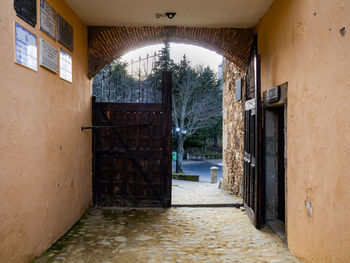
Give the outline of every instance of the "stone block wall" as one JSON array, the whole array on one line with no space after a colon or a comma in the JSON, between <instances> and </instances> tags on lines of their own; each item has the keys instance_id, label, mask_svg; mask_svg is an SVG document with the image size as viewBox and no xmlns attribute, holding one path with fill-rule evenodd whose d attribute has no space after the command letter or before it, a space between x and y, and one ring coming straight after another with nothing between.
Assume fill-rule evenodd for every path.
<instances>
[{"instance_id":1,"label":"stone block wall","mask_svg":"<svg viewBox=\"0 0 350 263\"><path fill-rule=\"evenodd\" d=\"M243 187L242 188L243 180L244 136L244 105L245 83L244 78L245 72L225 58L223 68L223 189L237 195L242 195ZM235 96L236 90L236 80L242 76L242 100L236 100Z\"/></svg>"}]
</instances>

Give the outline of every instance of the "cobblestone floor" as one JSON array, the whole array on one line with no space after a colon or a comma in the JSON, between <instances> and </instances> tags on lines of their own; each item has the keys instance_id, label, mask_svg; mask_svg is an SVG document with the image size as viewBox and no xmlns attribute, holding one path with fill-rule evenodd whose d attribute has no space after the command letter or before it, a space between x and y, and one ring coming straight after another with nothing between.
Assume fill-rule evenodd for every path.
<instances>
[{"instance_id":1,"label":"cobblestone floor","mask_svg":"<svg viewBox=\"0 0 350 263\"><path fill-rule=\"evenodd\" d=\"M218 183L213 184L209 183L195 182L189 181L177 180L173 179L172 184L172 205L181 204L181 205L188 204L241 204L243 203L242 199L226 193L218 188Z\"/></svg>"},{"instance_id":2,"label":"cobblestone floor","mask_svg":"<svg viewBox=\"0 0 350 263\"><path fill-rule=\"evenodd\" d=\"M112 209L92 208L79 222L78 224L47 251L33 262L38 263L50 262L57 263L114 263L118 262L127 263L146 262L150 263L167 262L242 262L247 263L254 262L300 262L289 251L284 243L268 228L259 231L253 227L245 213L239 209L233 208L181 208L159 209Z\"/></svg>"}]
</instances>

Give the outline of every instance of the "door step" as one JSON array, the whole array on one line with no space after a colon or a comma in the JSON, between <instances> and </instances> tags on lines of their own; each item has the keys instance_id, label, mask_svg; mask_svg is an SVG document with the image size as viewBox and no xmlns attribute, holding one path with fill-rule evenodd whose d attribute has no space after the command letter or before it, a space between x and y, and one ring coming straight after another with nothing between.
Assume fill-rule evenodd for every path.
<instances>
[{"instance_id":1,"label":"door step","mask_svg":"<svg viewBox=\"0 0 350 263\"><path fill-rule=\"evenodd\" d=\"M278 220L274 220L272 221L268 221L267 224L283 241L286 241L285 226L285 225L282 221Z\"/></svg>"},{"instance_id":2,"label":"door step","mask_svg":"<svg viewBox=\"0 0 350 263\"><path fill-rule=\"evenodd\" d=\"M241 203L232 203L230 204L173 204L170 206L175 207L183 207L200 208L205 208L222 207L230 207L239 208L243 207L243 204Z\"/></svg>"}]
</instances>

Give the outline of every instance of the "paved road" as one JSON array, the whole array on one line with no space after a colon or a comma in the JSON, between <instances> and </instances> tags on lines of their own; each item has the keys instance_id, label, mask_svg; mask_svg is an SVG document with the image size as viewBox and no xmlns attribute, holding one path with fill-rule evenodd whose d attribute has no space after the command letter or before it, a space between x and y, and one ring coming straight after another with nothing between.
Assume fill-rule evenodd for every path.
<instances>
[{"instance_id":1,"label":"paved road","mask_svg":"<svg viewBox=\"0 0 350 263\"><path fill-rule=\"evenodd\" d=\"M192 174L196 174L200 175L200 182L210 182L210 167L211 167L215 166L219 168L218 171L218 180L222 179L222 160L218 159L214 160L183 160L183 168L185 173ZM172 161L172 170L175 171L176 166L174 161L173 163Z\"/></svg>"},{"instance_id":2,"label":"paved road","mask_svg":"<svg viewBox=\"0 0 350 263\"><path fill-rule=\"evenodd\" d=\"M242 199L227 193L218 188L218 183L209 183L186 181L182 180L178 180L172 179L172 205L222 205L226 204L239 206L243 204Z\"/></svg>"}]
</instances>

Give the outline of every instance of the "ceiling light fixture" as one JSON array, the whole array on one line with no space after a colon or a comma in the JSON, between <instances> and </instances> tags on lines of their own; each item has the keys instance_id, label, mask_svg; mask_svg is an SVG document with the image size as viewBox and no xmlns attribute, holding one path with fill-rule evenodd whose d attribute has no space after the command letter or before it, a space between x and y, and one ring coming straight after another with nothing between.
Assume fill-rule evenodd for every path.
<instances>
[{"instance_id":1,"label":"ceiling light fixture","mask_svg":"<svg viewBox=\"0 0 350 263\"><path fill-rule=\"evenodd\" d=\"M164 14L160 13L156 13L155 16L158 20L159 18L163 17L168 17L170 19L174 18L174 17L176 14L176 12L167 12Z\"/></svg>"},{"instance_id":2,"label":"ceiling light fixture","mask_svg":"<svg viewBox=\"0 0 350 263\"><path fill-rule=\"evenodd\" d=\"M176 12L166 12L165 15L170 19L174 18L174 17L176 14Z\"/></svg>"}]
</instances>

